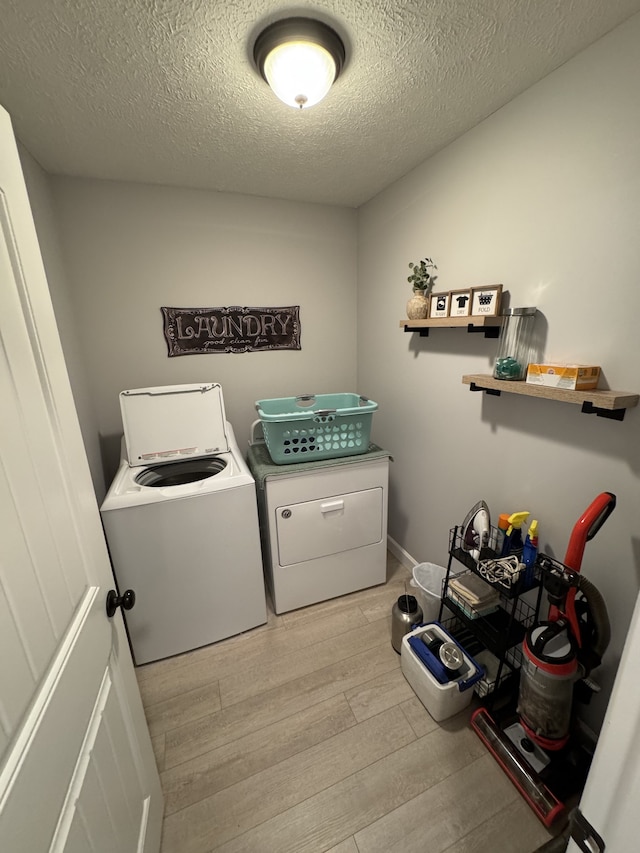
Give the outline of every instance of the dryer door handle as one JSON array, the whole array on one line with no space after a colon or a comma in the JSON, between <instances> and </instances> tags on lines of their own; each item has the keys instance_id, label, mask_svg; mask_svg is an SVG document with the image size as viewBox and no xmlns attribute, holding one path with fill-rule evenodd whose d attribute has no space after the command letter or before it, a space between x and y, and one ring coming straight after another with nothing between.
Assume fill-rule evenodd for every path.
<instances>
[{"instance_id":1,"label":"dryer door handle","mask_svg":"<svg viewBox=\"0 0 640 853\"><path fill-rule=\"evenodd\" d=\"M344 500L340 499L321 504L320 509L323 514L335 511L344 509Z\"/></svg>"}]
</instances>

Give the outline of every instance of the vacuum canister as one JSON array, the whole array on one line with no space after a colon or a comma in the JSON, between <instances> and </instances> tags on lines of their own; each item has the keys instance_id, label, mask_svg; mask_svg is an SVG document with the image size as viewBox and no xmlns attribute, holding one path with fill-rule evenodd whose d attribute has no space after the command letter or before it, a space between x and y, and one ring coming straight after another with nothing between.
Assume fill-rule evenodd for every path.
<instances>
[{"instance_id":1,"label":"vacuum canister","mask_svg":"<svg viewBox=\"0 0 640 853\"><path fill-rule=\"evenodd\" d=\"M542 622L533 627L527 634L523 643L524 654L521 675L518 709L523 727L528 735L543 748L551 750L561 749L568 740L571 716L573 689L578 667L575 644L566 620L558 620L554 622Z\"/></svg>"}]
</instances>

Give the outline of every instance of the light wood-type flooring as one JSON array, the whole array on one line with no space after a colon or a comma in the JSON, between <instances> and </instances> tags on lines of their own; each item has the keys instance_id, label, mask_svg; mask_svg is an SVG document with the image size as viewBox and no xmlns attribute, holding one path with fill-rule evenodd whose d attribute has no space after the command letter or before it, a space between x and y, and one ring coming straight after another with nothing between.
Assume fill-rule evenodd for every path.
<instances>
[{"instance_id":1,"label":"light wood-type flooring","mask_svg":"<svg viewBox=\"0 0 640 853\"><path fill-rule=\"evenodd\" d=\"M410 579L409 572L389 555L387 584L278 616L270 608L268 624L210 646L136 669L159 767L166 805L161 853L393 853L531 853L550 837L468 724L470 709L438 725L429 715L401 673L400 658L390 644L390 610Z\"/></svg>"}]
</instances>

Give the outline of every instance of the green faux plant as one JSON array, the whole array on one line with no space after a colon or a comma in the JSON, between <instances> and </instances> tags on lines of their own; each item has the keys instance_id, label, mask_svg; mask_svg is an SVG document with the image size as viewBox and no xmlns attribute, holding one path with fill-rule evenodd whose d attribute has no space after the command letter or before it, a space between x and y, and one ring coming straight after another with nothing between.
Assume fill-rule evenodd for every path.
<instances>
[{"instance_id":1,"label":"green faux plant","mask_svg":"<svg viewBox=\"0 0 640 853\"><path fill-rule=\"evenodd\" d=\"M410 262L408 267L412 270L412 274L407 278L408 282L412 284L413 289L421 291L425 293L431 289L437 277L430 274L430 269L437 270L437 267L430 258L424 258L416 264Z\"/></svg>"}]
</instances>

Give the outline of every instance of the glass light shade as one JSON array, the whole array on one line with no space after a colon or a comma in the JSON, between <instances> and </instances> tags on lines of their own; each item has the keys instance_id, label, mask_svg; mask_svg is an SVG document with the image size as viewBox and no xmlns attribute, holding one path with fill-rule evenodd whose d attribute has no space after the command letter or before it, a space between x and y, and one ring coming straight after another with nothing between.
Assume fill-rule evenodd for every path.
<instances>
[{"instance_id":1,"label":"glass light shade","mask_svg":"<svg viewBox=\"0 0 640 853\"><path fill-rule=\"evenodd\" d=\"M275 94L286 104L296 108L307 108L316 104L326 96L336 77L336 64L330 53L320 45L305 41L297 40L278 45L268 54L264 62L264 74Z\"/></svg>"}]
</instances>

